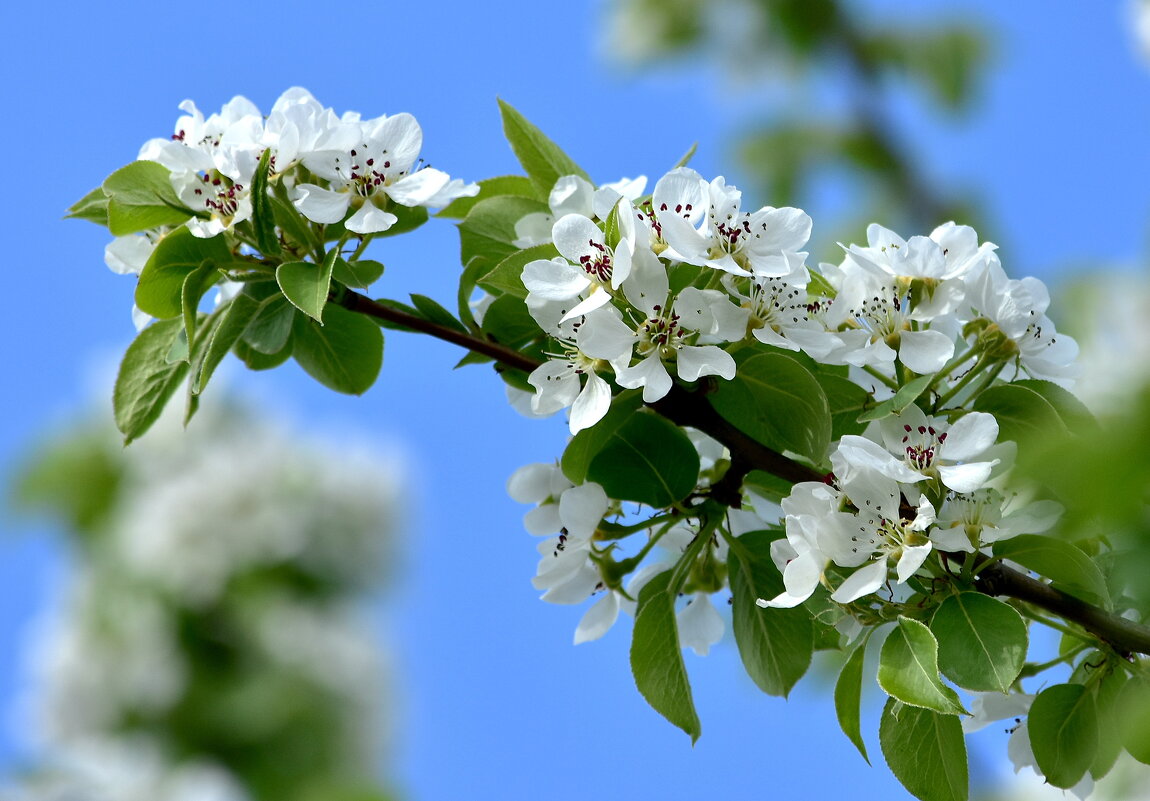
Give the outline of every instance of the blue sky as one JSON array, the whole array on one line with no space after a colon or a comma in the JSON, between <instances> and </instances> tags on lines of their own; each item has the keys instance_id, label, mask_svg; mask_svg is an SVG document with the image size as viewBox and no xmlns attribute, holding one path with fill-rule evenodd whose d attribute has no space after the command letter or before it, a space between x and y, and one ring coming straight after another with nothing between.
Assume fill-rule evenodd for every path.
<instances>
[{"instance_id":1,"label":"blue sky","mask_svg":"<svg viewBox=\"0 0 1150 801\"><path fill-rule=\"evenodd\" d=\"M0 205L11 230L2 332L4 425L0 429L0 467L6 471L33 436L69 418L107 388L108 369L131 339L131 280L110 274L101 261L107 233L89 223L61 220L62 210L134 156L144 139L169 133L184 97L209 110L242 93L266 110L289 85L306 85L322 103L372 116L409 110L425 128L424 155L437 167L470 180L517 171L501 133L495 98L504 97L554 137L600 182L643 172L655 178L697 140L696 169L743 184L728 157L729 134L750 102L705 69L678 68L642 76L618 70L601 51L601 2L558 3L237 3L215 8L123 2L114 6L43 1L4 9L2 151L12 156ZM705 733L697 746L649 709L634 689L627 665L628 629L620 625L598 644L570 645L581 610L540 604L529 583L537 554L519 522L524 509L505 497L505 478L522 463L554 459L566 437L561 421L528 422L506 407L500 383L483 368L451 369L459 354L450 346L390 332L381 381L363 398L334 397L292 367L253 376L232 370L232 387L270 403L304 427L379 442L410 459L403 578L381 606L380 627L395 666L394 752L388 770L411 799L647 797L723 793L730 797L816 797L850 787L854 799L904 797L884 766L868 767L838 731L825 682L806 680L787 702L765 697L743 675L730 637L704 659L686 656ZM1007 271L1052 279L1074 264L1143 264L1150 199L1150 70L1135 57L1121 3L880 2L862 3L877 20L970 8L994 33L996 54L975 115L961 126L925 115L913 94L895 112L932 175L978 189L1007 238L999 242ZM29 753L12 706L21 686L18 651L61 574L59 546L42 527L17 529L6 519L0 550L0 771ZM412 236L378 243L373 252L389 269L375 291L391 298L421 291L450 305L457 269L458 240L451 225L439 220ZM878 761L875 710L863 725Z\"/></svg>"}]
</instances>

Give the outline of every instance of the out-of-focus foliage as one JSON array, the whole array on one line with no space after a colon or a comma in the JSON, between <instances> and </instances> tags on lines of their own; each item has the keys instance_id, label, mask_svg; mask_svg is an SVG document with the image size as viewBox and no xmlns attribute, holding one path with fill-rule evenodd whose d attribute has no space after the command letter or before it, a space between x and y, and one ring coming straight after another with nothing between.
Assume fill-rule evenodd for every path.
<instances>
[{"instance_id":1,"label":"out-of-focus foliage","mask_svg":"<svg viewBox=\"0 0 1150 801\"><path fill-rule=\"evenodd\" d=\"M977 96L979 79L989 52L986 27L969 18L945 20L934 14L917 21L885 17L854 0L723 0L714 4L657 0L615 0L610 5L608 53L624 62L646 67L675 62L711 62L725 73L718 88L746 109L735 144L742 172L758 183L754 191L774 206L797 205L822 219L830 195L836 212L846 212L827 242L857 238L865 223L879 218L895 229L927 229L953 218L992 234L964 186L944 186L931 179L894 121L894 107L908 90L921 97L928 108L955 119L968 112Z\"/></svg>"},{"instance_id":2,"label":"out-of-focus foliage","mask_svg":"<svg viewBox=\"0 0 1150 801\"><path fill-rule=\"evenodd\" d=\"M46 753L18 790L26 798L204 799L299 801L375 801L387 797L376 776L385 744L380 728L384 699L379 648L356 604L386 577L397 485L394 471L369 454L339 453L258 419L241 408L208 411L193 430L165 427L126 450L105 426L82 425L39 447L17 483L16 505L53 513L75 540L75 578L39 645L34 727Z\"/></svg>"}]
</instances>

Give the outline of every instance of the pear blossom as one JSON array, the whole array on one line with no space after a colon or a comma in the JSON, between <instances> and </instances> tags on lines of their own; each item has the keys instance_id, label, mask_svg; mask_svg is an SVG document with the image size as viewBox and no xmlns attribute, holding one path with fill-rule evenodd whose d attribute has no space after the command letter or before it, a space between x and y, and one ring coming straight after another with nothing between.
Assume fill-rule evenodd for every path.
<instances>
[{"instance_id":1,"label":"pear blossom","mask_svg":"<svg viewBox=\"0 0 1150 801\"><path fill-rule=\"evenodd\" d=\"M624 292L632 304L646 316L636 326L636 352L641 361L616 372L617 384L630 389L643 388L643 400L648 403L659 400L671 390L672 381L667 365L672 365L680 378L693 382L706 375L716 375L729 379L735 377L736 365L730 354L715 344L696 344L703 338L713 341L738 341L745 335L748 310L735 307L723 292L687 287L677 295L670 295L667 274L648 249L636 251L636 274L624 286Z\"/></svg>"},{"instance_id":2,"label":"pear blossom","mask_svg":"<svg viewBox=\"0 0 1150 801\"><path fill-rule=\"evenodd\" d=\"M864 472L844 486L844 491L858 510L850 536L839 538L831 558L839 565L845 567L864 565L847 577L830 597L838 603L849 603L877 590L887 581L889 561L894 560L898 584L906 582L921 566L932 550L931 542L925 533L935 520L935 508L925 496L916 497L913 491L905 492L915 510L913 519L903 519L901 505L903 493L896 482L876 472Z\"/></svg>"},{"instance_id":3,"label":"pear blossom","mask_svg":"<svg viewBox=\"0 0 1150 801\"><path fill-rule=\"evenodd\" d=\"M1079 347L1073 338L1056 332L1055 325L1045 314L1051 300L1045 284L1037 278L1027 277L1020 280L1008 279L997 257L991 253L985 269L967 283L967 301L974 315L991 321L1008 343L1007 354L1015 356L1022 371L1034 378L1051 380L1064 386L1072 384L1077 372L1075 362Z\"/></svg>"},{"instance_id":4,"label":"pear blossom","mask_svg":"<svg viewBox=\"0 0 1150 801\"><path fill-rule=\"evenodd\" d=\"M608 246L603 231L589 218L580 214L568 214L556 221L552 229L552 238L561 255L551 260L535 260L525 265L520 279L528 290L528 304L546 300L574 302L563 312L563 320L581 316L610 302L612 290L617 290L630 274L634 247L631 214L621 215L621 238L614 247Z\"/></svg>"},{"instance_id":5,"label":"pear blossom","mask_svg":"<svg viewBox=\"0 0 1150 801\"><path fill-rule=\"evenodd\" d=\"M944 550L972 552L1001 540L1021 534L1037 534L1048 530L1057 522L1064 508L1053 500L1031 500L1025 503L1019 502L1017 495L1006 497L993 487L986 487L968 494L952 494L947 496L930 535L936 546Z\"/></svg>"},{"instance_id":6,"label":"pear blossom","mask_svg":"<svg viewBox=\"0 0 1150 801\"><path fill-rule=\"evenodd\" d=\"M900 413L880 420L877 429L883 445L863 436L849 435L842 438L832 461L836 475L847 481L859 469L871 469L900 482L913 483L936 478L949 489L961 493L973 492L985 484L999 459L979 460L997 441L999 426L993 415L981 412L969 412L950 425L945 418L929 416L912 403Z\"/></svg>"},{"instance_id":7,"label":"pear blossom","mask_svg":"<svg viewBox=\"0 0 1150 801\"><path fill-rule=\"evenodd\" d=\"M809 296L806 290L811 275L798 254L788 254L792 270L783 276L742 278L733 274L723 275L722 285L749 313L748 325L752 336L761 343L792 351L802 350L817 359L843 348L842 338L827 329L817 316L823 300Z\"/></svg>"},{"instance_id":8,"label":"pear blossom","mask_svg":"<svg viewBox=\"0 0 1150 801\"><path fill-rule=\"evenodd\" d=\"M829 327L842 330L856 329L867 332L859 348L842 353L836 363L874 367L891 372L896 358L913 372L924 375L939 371L954 355L954 339L941 331L921 327L922 320L915 320L909 295L900 290L896 280L879 272L859 266L848 256L841 269L841 287L825 317Z\"/></svg>"},{"instance_id":9,"label":"pear blossom","mask_svg":"<svg viewBox=\"0 0 1150 801\"><path fill-rule=\"evenodd\" d=\"M328 189L312 183L298 184L294 204L303 215L314 222L332 224L343 221L349 209L355 210L345 223L347 230L361 234L386 231L399 217L386 210L388 202L410 207L445 205L455 198L478 194L478 185L463 183L434 168L415 169L422 142L422 130L412 114L402 113L367 121L342 120L319 136L314 149L302 157L303 164L313 173L328 182Z\"/></svg>"},{"instance_id":10,"label":"pear blossom","mask_svg":"<svg viewBox=\"0 0 1150 801\"><path fill-rule=\"evenodd\" d=\"M516 222L514 246L521 248L526 248L552 241L552 229L556 219L572 213L605 221L622 197L634 202L641 195L646 185L646 176L640 176L634 179L626 178L596 188L588 181L580 176L569 175L559 178L549 194L548 204L550 211L530 213Z\"/></svg>"},{"instance_id":11,"label":"pear blossom","mask_svg":"<svg viewBox=\"0 0 1150 801\"><path fill-rule=\"evenodd\" d=\"M629 363L634 342L633 331L620 319L618 311L610 306L601 307L573 320L559 320L562 315L561 303L531 303L528 308L542 328L552 335L559 352L549 353L550 358L528 375L528 382L537 390L531 401L531 411L537 415L547 415L571 406L570 431L574 434L597 423L608 411L612 395L611 387L599 374L608 364L618 371Z\"/></svg>"},{"instance_id":12,"label":"pear blossom","mask_svg":"<svg viewBox=\"0 0 1150 801\"><path fill-rule=\"evenodd\" d=\"M654 213L669 249L662 256L700 266L708 266L736 275L779 276L791 271L791 263L786 254L796 253L810 238L811 218L799 209L765 207L753 213L740 211L742 193L719 176L707 184L694 170L679 168L665 175L656 185L652 198Z\"/></svg>"}]
</instances>

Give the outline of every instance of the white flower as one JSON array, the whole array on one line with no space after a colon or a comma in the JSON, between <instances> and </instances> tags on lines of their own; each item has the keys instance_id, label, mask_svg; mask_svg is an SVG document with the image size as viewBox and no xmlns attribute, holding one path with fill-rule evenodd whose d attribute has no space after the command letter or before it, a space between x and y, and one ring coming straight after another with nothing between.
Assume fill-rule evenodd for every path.
<instances>
[{"instance_id":1,"label":"white flower","mask_svg":"<svg viewBox=\"0 0 1150 801\"><path fill-rule=\"evenodd\" d=\"M677 297L669 295L667 274L658 261L647 249L636 251L635 274L624 286L626 297L647 317L638 324L636 349L640 362L616 372L617 384L627 388L643 388L643 400L648 403L659 400L671 390L672 382L667 365L672 365L682 380L695 381L705 375L716 375L728 379L735 377L736 365L731 355L718 346L695 344L704 336L716 341L740 340L745 333L748 311L734 306L722 292L686 287Z\"/></svg>"},{"instance_id":2,"label":"white flower","mask_svg":"<svg viewBox=\"0 0 1150 801\"><path fill-rule=\"evenodd\" d=\"M899 288L896 280L877 271L857 266L849 257L842 267L842 285L825 318L830 328L858 328L868 334L860 348L840 354L838 363L860 366L871 366L890 371L896 358L917 374L928 374L940 370L954 354L954 340L939 330L923 329L916 324L924 321L913 320L908 298Z\"/></svg>"},{"instance_id":3,"label":"white flower","mask_svg":"<svg viewBox=\"0 0 1150 801\"><path fill-rule=\"evenodd\" d=\"M1079 347L1073 338L1056 332L1054 323L1044 314L1050 302L1049 294L1043 282L1036 278L1028 277L1018 280L1008 279L995 254L989 254L987 268L967 284L967 302L975 314L993 322L1015 347L1021 368L1032 377L1051 380L1068 387L1077 373L1075 362Z\"/></svg>"},{"instance_id":4,"label":"white flower","mask_svg":"<svg viewBox=\"0 0 1150 801\"><path fill-rule=\"evenodd\" d=\"M581 176L570 175L559 178L549 194L549 213L539 212L528 214L515 223L516 239L512 242L516 247L526 248L552 241L552 230L555 220L568 214L576 214L605 221L622 197L632 202L641 195L646 185L645 175L635 179L624 178L616 182L605 184L597 189Z\"/></svg>"},{"instance_id":5,"label":"white flower","mask_svg":"<svg viewBox=\"0 0 1150 801\"><path fill-rule=\"evenodd\" d=\"M950 425L945 419L928 416L913 403L899 414L882 419L877 426L885 445L857 435L843 436L833 460L835 474L846 482L858 470L875 470L897 481L911 483L937 478L948 488L959 493L973 492L985 484L999 459L975 461L994 445L1000 429L993 415L980 412L969 412Z\"/></svg>"},{"instance_id":6,"label":"white flower","mask_svg":"<svg viewBox=\"0 0 1150 801\"><path fill-rule=\"evenodd\" d=\"M412 114L402 113L368 121L344 120L320 135L313 151L304 155L302 161L306 167L329 184L329 189L307 182L296 187L295 206L312 222L332 224L342 221L350 208L355 210L344 226L350 231L361 234L385 231L399 219L385 208L389 199L402 206L441 206L458 197L478 194L478 185L465 185L434 168L414 169L422 143L422 130Z\"/></svg>"},{"instance_id":7,"label":"white flower","mask_svg":"<svg viewBox=\"0 0 1150 801\"><path fill-rule=\"evenodd\" d=\"M528 308L542 328L553 336L560 352L547 354L552 357L533 371L527 379L537 391L532 400L532 411L538 415L546 415L571 406L570 431L574 434L597 423L609 410L612 395L611 386L598 374L609 362L617 371L629 363L634 342L633 332L623 323L614 307L607 306L596 309L577 319L560 321L562 310L553 303L531 303Z\"/></svg>"},{"instance_id":8,"label":"white flower","mask_svg":"<svg viewBox=\"0 0 1150 801\"><path fill-rule=\"evenodd\" d=\"M708 266L737 275L779 276L791 272L791 262L788 257L806 244L811 230L811 218L799 209L765 207L753 213L740 211L741 193L734 187L728 187L721 176L706 184L698 173L687 168L678 168L665 175L656 185L652 199L653 210L661 229L661 236L671 250L661 255L699 266Z\"/></svg>"}]
</instances>

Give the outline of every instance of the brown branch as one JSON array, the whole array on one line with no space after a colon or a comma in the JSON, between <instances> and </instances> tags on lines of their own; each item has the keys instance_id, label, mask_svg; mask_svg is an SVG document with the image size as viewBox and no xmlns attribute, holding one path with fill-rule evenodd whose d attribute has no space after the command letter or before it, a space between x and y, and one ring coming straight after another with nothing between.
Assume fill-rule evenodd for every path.
<instances>
[{"instance_id":1,"label":"brown branch","mask_svg":"<svg viewBox=\"0 0 1150 801\"><path fill-rule=\"evenodd\" d=\"M732 463L726 475L712 488L715 499L735 508L741 506L741 486L747 474L753 470L761 470L793 483L824 480L824 474L765 446L735 427L712 407L703 392L675 385L663 399L647 405L677 425L692 427L712 437L727 447L732 455ZM975 588L986 595L1011 597L1034 605L1079 625L1124 654L1138 653L1150 654L1150 629L1081 600L1010 568L998 561L978 554L975 558L978 572ZM537 360L499 344L374 301L354 291L346 290L331 299L344 308L436 337L489 357L505 367L529 373L541 364ZM966 555L948 553L947 558L961 563Z\"/></svg>"}]
</instances>

